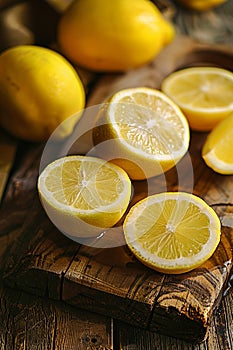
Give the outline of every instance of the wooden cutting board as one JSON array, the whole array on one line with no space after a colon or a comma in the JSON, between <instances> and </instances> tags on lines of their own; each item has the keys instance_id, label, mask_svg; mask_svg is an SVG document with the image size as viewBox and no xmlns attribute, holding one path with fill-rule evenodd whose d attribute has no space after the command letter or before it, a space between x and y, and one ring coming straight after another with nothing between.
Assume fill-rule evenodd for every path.
<instances>
[{"instance_id":1,"label":"wooden cutting board","mask_svg":"<svg viewBox=\"0 0 233 350\"><path fill-rule=\"evenodd\" d=\"M6 285L38 295L64 301L69 304L112 317L142 328L194 342L201 342L206 338L211 318L217 307L229 280L232 263L233 231L233 176L225 176L217 174L207 167L200 156L201 149L207 133L192 132L189 154L179 163L179 173L184 175L178 182L177 171L171 170L166 175L166 185L168 191L190 191L190 161L193 169L193 193L204 199L219 215L222 225L221 241L215 253L208 262L191 272L180 275L167 275L158 273L144 266L135 259L126 247L120 227L117 233L118 246L111 248L93 247L70 240L59 232L48 219L39 202L36 185L42 153L45 145L24 143L19 144L13 169L1 208L0 219L0 265L1 277ZM233 50L225 47L202 45L184 37L178 37L175 41L161 52L151 64L126 73L100 76L94 83L87 86L89 93L88 106L93 106L102 102L112 93L123 88L137 86L147 86L159 89L162 79L177 68L198 65L213 65L232 70ZM148 194L147 182L133 182L134 190L133 203ZM157 192L161 189L162 179L158 177L151 180L150 191ZM104 239L116 239L106 235ZM74 152L76 143L69 151ZM89 137L85 146L88 150Z\"/></svg>"}]
</instances>

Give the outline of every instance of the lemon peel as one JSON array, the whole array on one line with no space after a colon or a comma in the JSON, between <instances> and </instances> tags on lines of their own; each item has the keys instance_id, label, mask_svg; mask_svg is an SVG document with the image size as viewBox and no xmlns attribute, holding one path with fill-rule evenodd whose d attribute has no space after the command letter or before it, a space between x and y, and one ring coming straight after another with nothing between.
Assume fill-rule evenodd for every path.
<instances>
[{"instance_id":1,"label":"lemon peel","mask_svg":"<svg viewBox=\"0 0 233 350\"><path fill-rule=\"evenodd\" d=\"M126 216L123 227L126 242L129 248L141 262L151 268L163 273L178 274L186 272L198 267L210 258L219 244L221 231L220 221L214 210L201 198L191 194L182 192L167 192L149 196L134 205Z\"/></svg>"}]
</instances>

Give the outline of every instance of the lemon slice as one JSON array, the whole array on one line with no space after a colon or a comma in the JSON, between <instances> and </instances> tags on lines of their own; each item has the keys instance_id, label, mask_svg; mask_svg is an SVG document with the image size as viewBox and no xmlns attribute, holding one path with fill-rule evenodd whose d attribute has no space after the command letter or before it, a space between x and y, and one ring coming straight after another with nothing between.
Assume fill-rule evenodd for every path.
<instances>
[{"instance_id":1,"label":"lemon slice","mask_svg":"<svg viewBox=\"0 0 233 350\"><path fill-rule=\"evenodd\" d=\"M104 228L112 227L123 215L129 203L131 194L131 182L126 173L121 169L115 165L94 157L80 156L67 156L54 161L45 168L40 175L38 181L38 189L41 201L48 215L53 223L64 233L70 236L83 237L90 237L98 235Z\"/></svg>"},{"instance_id":2,"label":"lemon slice","mask_svg":"<svg viewBox=\"0 0 233 350\"><path fill-rule=\"evenodd\" d=\"M162 91L172 98L175 103L179 105L189 121L191 128L195 130L204 131L210 130L233 111L233 73L227 70L215 67L193 67L177 71L165 78L161 86Z\"/></svg>"},{"instance_id":3,"label":"lemon slice","mask_svg":"<svg viewBox=\"0 0 233 350\"><path fill-rule=\"evenodd\" d=\"M208 206L206 202L194 195L182 192L168 192L150 196L140 201L132 207L125 219L123 226L126 241L130 249L141 262L150 267L160 272L177 274L189 271L199 266L207 260L214 252L220 240L220 221L217 215L212 208Z\"/></svg>"},{"instance_id":4,"label":"lemon slice","mask_svg":"<svg viewBox=\"0 0 233 350\"><path fill-rule=\"evenodd\" d=\"M189 146L189 127L186 119L178 107L166 95L159 91L154 89L142 87L121 90L114 94L105 105L97 119L96 127L93 132L93 138L96 145L103 145L96 148L96 152L98 156L112 161L117 164L127 172L132 179L139 180L162 174L164 172L172 168L184 155L187 151Z\"/></svg>"},{"instance_id":5,"label":"lemon slice","mask_svg":"<svg viewBox=\"0 0 233 350\"><path fill-rule=\"evenodd\" d=\"M233 114L232 114L222 121L211 131L206 140L202 149L202 156L207 165L217 172L221 174L233 174Z\"/></svg>"}]
</instances>

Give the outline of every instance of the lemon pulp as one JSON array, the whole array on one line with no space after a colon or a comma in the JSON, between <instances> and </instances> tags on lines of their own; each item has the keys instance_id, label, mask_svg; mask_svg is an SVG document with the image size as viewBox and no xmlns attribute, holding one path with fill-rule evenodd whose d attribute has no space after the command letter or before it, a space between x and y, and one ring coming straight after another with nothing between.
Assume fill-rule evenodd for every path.
<instances>
[{"instance_id":1,"label":"lemon pulp","mask_svg":"<svg viewBox=\"0 0 233 350\"><path fill-rule=\"evenodd\" d=\"M168 192L150 196L140 201L132 207L127 215L123 226L126 240L129 247L135 255L141 262L158 271L165 273L182 273L193 269L199 266L207 260L214 252L220 240L220 222L216 213L200 198L191 194L180 192Z\"/></svg>"},{"instance_id":2,"label":"lemon pulp","mask_svg":"<svg viewBox=\"0 0 233 350\"><path fill-rule=\"evenodd\" d=\"M108 159L122 167L129 175L133 179L143 179L158 175L172 168L183 157L187 150L189 145L189 127L186 119L178 107L164 94L157 90L143 87L120 90L110 98L97 118L96 127L93 132L93 137L95 145L104 145L95 149L99 157Z\"/></svg>"},{"instance_id":3,"label":"lemon pulp","mask_svg":"<svg viewBox=\"0 0 233 350\"><path fill-rule=\"evenodd\" d=\"M221 174L233 174L233 151L232 153L233 145L233 114L232 114L219 123L209 134L203 146L202 151L202 156L208 166L212 168L215 171Z\"/></svg>"},{"instance_id":4,"label":"lemon pulp","mask_svg":"<svg viewBox=\"0 0 233 350\"><path fill-rule=\"evenodd\" d=\"M193 67L177 71L171 74L164 79L161 86L162 91L168 95L174 102L180 106L189 121L191 128L195 130L204 131L210 130L233 111L233 73L227 70L215 67Z\"/></svg>"},{"instance_id":5,"label":"lemon pulp","mask_svg":"<svg viewBox=\"0 0 233 350\"><path fill-rule=\"evenodd\" d=\"M131 190L131 183L126 173L121 169L115 165L94 157L80 156L68 156L59 159L48 165L41 173L38 180L38 189L42 204L51 220L61 231L71 236L84 237L95 236L104 228L112 227L121 218L128 206L130 200Z\"/></svg>"}]
</instances>

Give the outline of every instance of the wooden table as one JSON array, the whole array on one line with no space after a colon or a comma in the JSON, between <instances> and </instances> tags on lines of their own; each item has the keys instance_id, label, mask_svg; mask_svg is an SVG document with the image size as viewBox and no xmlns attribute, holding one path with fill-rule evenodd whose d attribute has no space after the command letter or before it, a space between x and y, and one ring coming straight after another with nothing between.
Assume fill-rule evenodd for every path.
<instances>
[{"instance_id":1,"label":"wooden table","mask_svg":"<svg viewBox=\"0 0 233 350\"><path fill-rule=\"evenodd\" d=\"M25 349L98 350L110 349L119 350L168 350L195 350L222 350L233 349L233 293L231 287L231 275L228 270L228 283L224 286L225 293L213 315L209 329L208 338L200 344L195 345L186 341L148 331L144 325L132 326L129 313L125 309L125 321L122 312L118 318L116 310L113 314L117 316L112 319L110 311L104 315L100 300L89 297L89 310L80 302L72 305L70 296L63 292L69 290L68 283L72 282L72 263L77 255L77 247L53 228L48 219L33 238L32 233L38 220L44 221L44 212L38 210L39 203L36 198L35 183L38 162L44 145L25 144L20 142L16 145L12 139L4 139L4 148L0 148L0 160L6 151L14 161L9 175L10 162L1 166L0 181L6 186L1 205L0 226L0 275L1 279L0 296L0 350L27 350ZM176 41L156 58L152 65L145 66L136 71L118 75L109 75L94 77L88 72L80 72L87 88L89 106L99 103L111 92L126 86L136 86L140 84L157 87L163 77L156 68L160 60L168 62L162 66L168 71L174 69L173 64L186 65L197 63L198 59L211 60L214 65L219 63L232 70L232 56L224 54L233 42L233 30L231 22L233 11L232 0L224 5L213 11L201 15L176 7L174 3L171 9L176 11L173 20L177 27L178 35ZM169 56L177 45L185 47L185 58L178 54L170 67ZM200 147L200 137L194 134L193 141L194 152ZM221 53L211 52L217 48L221 48ZM226 184L231 188L232 178ZM127 255L122 257L121 261L129 259ZM202 54L199 58L196 53L201 50ZM191 41L191 37L203 43ZM193 44L197 49L193 55ZM221 177L218 184L221 188ZM228 218L232 218L231 210ZM104 261L97 258L98 263ZM67 286L64 290L64 281ZM171 12L165 12L170 16ZM179 35L185 33L185 37ZM195 136L199 141L195 142Z\"/></svg>"}]
</instances>

